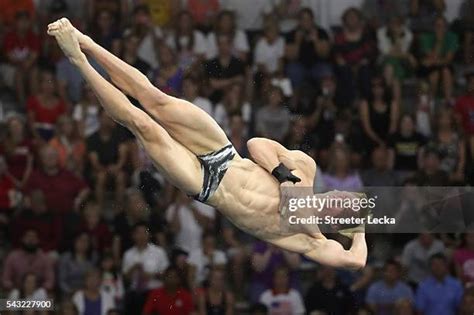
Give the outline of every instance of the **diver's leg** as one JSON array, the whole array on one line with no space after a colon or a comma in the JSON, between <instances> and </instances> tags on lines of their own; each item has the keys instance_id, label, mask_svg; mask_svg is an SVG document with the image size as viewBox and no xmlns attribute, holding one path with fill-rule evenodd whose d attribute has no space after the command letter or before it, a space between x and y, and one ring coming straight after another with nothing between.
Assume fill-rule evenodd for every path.
<instances>
[{"instance_id":1,"label":"diver's leg","mask_svg":"<svg viewBox=\"0 0 474 315\"><path fill-rule=\"evenodd\" d=\"M212 117L198 107L184 100L167 95L152 85L146 77L136 69L126 63L75 29L74 30L80 43L80 47L88 54L92 56L107 72L113 82L123 91L127 94L138 100L147 112L163 126L170 135L196 155L208 153L219 149L230 142L224 132ZM57 28L55 22L48 27L52 30Z\"/></svg>"},{"instance_id":2,"label":"diver's leg","mask_svg":"<svg viewBox=\"0 0 474 315\"><path fill-rule=\"evenodd\" d=\"M202 186L202 177L200 164L195 155L172 138L163 128L144 112L131 104L127 97L99 74L89 63L80 49L70 23L63 23L56 29L48 34L55 36L61 48L70 60L79 70L84 78L97 96L100 102L109 115L115 120L126 127L135 134L155 163L157 167L168 180L178 188L190 195L198 194Z\"/></svg>"}]
</instances>

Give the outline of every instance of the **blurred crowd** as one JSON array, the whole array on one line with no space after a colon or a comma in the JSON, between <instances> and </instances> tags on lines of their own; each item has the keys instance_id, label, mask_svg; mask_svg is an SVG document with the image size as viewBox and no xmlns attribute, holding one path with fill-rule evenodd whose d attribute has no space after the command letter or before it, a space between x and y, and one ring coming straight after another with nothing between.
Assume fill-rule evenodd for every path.
<instances>
[{"instance_id":1,"label":"blurred crowd","mask_svg":"<svg viewBox=\"0 0 474 315\"><path fill-rule=\"evenodd\" d=\"M14 299L54 299L57 314L74 315L158 314L163 315L224 315L240 314L279 315L320 314L440 315L474 314L474 232L460 235L429 234L369 235L369 264L361 271L346 271L313 264L297 254L286 252L241 233L215 209L192 200L166 183L131 133L106 116L93 92L61 52L54 39L45 34L47 24L61 17L68 17L75 26L111 52L143 72L155 86L167 93L188 100L214 117L242 156L248 157L246 141L255 136L271 138L291 149L303 150L319 163L314 190L321 192L335 189L356 191L372 186L466 186L474 183L474 1L423 0L349 1L295 0L0 0L0 297ZM97 71L106 76L98 64L91 60ZM334 3L342 7L335 14Z\"/></svg>"}]
</instances>

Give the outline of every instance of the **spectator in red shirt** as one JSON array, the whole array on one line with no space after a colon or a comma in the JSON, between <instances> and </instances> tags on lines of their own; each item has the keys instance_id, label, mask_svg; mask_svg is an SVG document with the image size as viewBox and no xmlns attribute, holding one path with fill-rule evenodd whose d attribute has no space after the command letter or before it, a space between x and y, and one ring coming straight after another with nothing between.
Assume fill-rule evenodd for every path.
<instances>
[{"instance_id":1,"label":"spectator in red shirt","mask_svg":"<svg viewBox=\"0 0 474 315\"><path fill-rule=\"evenodd\" d=\"M185 4L186 8L191 14L196 24L197 28L205 33L211 30L214 21L216 17L219 12L220 4L220 0L187 0Z\"/></svg>"},{"instance_id":2,"label":"spectator in red shirt","mask_svg":"<svg viewBox=\"0 0 474 315\"><path fill-rule=\"evenodd\" d=\"M40 76L40 83L39 92L28 99L27 104L28 121L31 129L36 136L47 141L53 137L54 133L54 127L59 117L67 112L66 103L59 97L58 97L56 80L54 73L51 69L42 69Z\"/></svg>"},{"instance_id":3,"label":"spectator in red shirt","mask_svg":"<svg viewBox=\"0 0 474 315\"><path fill-rule=\"evenodd\" d=\"M38 233L35 229L30 229L25 231L22 237L21 247L10 252L4 261L4 265L2 279L2 285L5 290L11 290L14 288L18 288L21 286L22 280L27 273L33 273L38 277L39 285L48 290L53 289L55 277L54 267L50 259L39 247L39 238Z\"/></svg>"},{"instance_id":4,"label":"spectator in red shirt","mask_svg":"<svg viewBox=\"0 0 474 315\"><path fill-rule=\"evenodd\" d=\"M91 238L92 246L96 251L101 253L110 248L111 245L112 235L107 225L102 221L100 213L102 212L98 204L93 202L88 202L85 206L83 210L83 214L82 231L88 234Z\"/></svg>"},{"instance_id":5,"label":"spectator in red shirt","mask_svg":"<svg viewBox=\"0 0 474 315\"><path fill-rule=\"evenodd\" d=\"M19 12L27 12L32 18L35 14L35 5L33 0L0 0L0 8L2 8L0 11L0 20L3 24L7 26L11 26L15 22L15 18Z\"/></svg>"},{"instance_id":6,"label":"spectator in red shirt","mask_svg":"<svg viewBox=\"0 0 474 315\"><path fill-rule=\"evenodd\" d=\"M59 216L48 209L45 203L45 198L43 192L39 190L35 190L31 192L30 197L31 204L30 208L22 211L13 221L13 226L15 227L12 232L12 238L11 238L17 247L22 235L28 230L34 229L38 232L39 238L39 247L45 252L53 252L58 250L61 237L61 221Z\"/></svg>"},{"instance_id":7,"label":"spectator in red shirt","mask_svg":"<svg viewBox=\"0 0 474 315\"><path fill-rule=\"evenodd\" d=\"M157 314L164 315L187 315L193 313L193 305L192 296L190 292L183 288L183 284L178 271L175 267L169 267L164 274L164 283L163 287L151 291L148 296L142 314L147 315Z\"/></svg>"},{"instance_id":8,"label":"spectator in red shirt","mask_svg":"<svg viewBox=\"0 0 474 315\"><path fill-rule=\"evenodd\" d=\"M19 200L18 193L15 189L14 183L12 178L8 171L6 163L4 157L0 155L0 242L4 240L8 236L7 230L10 225L10 218L14 208Z\"/></svg>"},{"instance_id":9,"label":"spectator in red shirt","mask_svg":"<svg viewBox=\"0 0 474 315\"><path fill-rule=\"evenodd\" d=\"M40 50L40 43L38 35L33 32L30 14L26 11L18 11L15 16L15 26L13 30L5 35L4 42L4 49L8 61L15 69L15 83L17 96L20 103L23 103L27 94L26 88L30 86L30 92L35 91L37 72L36 64Z\"/></svg>"},{"instance_id":10,"label":"spectator in red shirt","mask_svg":"<svg viewBox=\"0 0 474 315\"><path fill-rule=\"evenodd\" d=\"M26 191L31 191L37 189L42 190L46 198L46 204L48 208L60 214L64 214L78 208L78 207L87 196L89 191L85 182L70 172L59 167L57 153L55 149L46 145L40 151L41 169L35 170L26 186Z\"/></svg>"},{"instance_id":11,"label":"spectator in red shirt","mask_svg":"<svg viewBox=\"0 0 474 315\"><path fill-rule=\"evenodd\" d=\"M468 145L470 149L469 151L471 155L471 160L474 160L474 72L469 72L466 77L467 81L467 89L464 95L460 96L457 100L455 106L455 110L457 117L458 122L460 123L462 127L467 140Z\"/></svg>"},{"instance_id":12,"label":"spectator in red shirt","mask_svg":"<svg viewBox=\"0 0 474 315\"><path fill-rule=\"evenodd\" d=\"M15 184L20 188L22 188L28 180L31 174L33 165L33 144L31 140L27 138L23 116L13 115L8 119L6 128L7 130L5 140L0 145L0 154L4 155L10 173Z\"/></svg>"}]
</instances>

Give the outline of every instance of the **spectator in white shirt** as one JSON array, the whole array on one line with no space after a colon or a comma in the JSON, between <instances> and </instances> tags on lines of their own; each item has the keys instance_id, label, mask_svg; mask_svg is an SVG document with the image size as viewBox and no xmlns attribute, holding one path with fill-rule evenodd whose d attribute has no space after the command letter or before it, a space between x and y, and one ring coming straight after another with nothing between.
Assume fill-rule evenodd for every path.
<instances>
[{"instance_id":1,"label":"spectator in white shirt","mask_svg":"<svg viewBox=\"0 0 474 315\"><path fill-rule=\"evenodd\" d=\"M202 284L204 280L208 277L209 271L213 268L220 268L224 269L227 263L227 259L223 251L216 249L216 240L214 235L209 233L205 233L202 238L202 248L194 250L190 254L188 258L188 262L192 267L192 272L194 280L194 284L198 286Z\"/></svg>"},{"instance_id":2,"label":"spectator in white shirt","mask_svg":"<svg viewBox=\"0 0 474 315\"><path fill-rule=\"evenodd\" d=\"M26 273L23 278L22 284L22 288L16 288L10 291L8 295L8 299L15 300L21 299L32 300L47 300L47 293L45 289L38 285L37 276L33 273Z\"/></svg>"},{"instance_id":3,"label":"spectator in white shirt","mask_svg":"<svg viewBox=\"0 0 474 315\"><path fill-rule=\"evenodd\" d=\"M413 284L417 284L426 278L430 274L429 261L431 256L438 253L445 254L445 247L442 242L434 237L434 235L427 233L421 233L417 238L407 243L404 248L402 254L401 261L407 272L407 280Z\"/></svg>"},{"instance_id":4,"label":"spectator in white shirt","mask_svg":"<svg viewBox=\"0 0 474 315\"><path fill-rule=\"evenodd\" d=\"M234 83L227 88L222 102L217 104L214 113L214 117L217 122L228 135L230 135L230 117L235 114L240 115L242 118L246 126L250 123L252 111L251 105L245 100L245 95L243 86L239 83Z\"/></svg>"},{"instance_id":5,"label":"spectator in white shirt","mask_svg":"<svg viewBox=\"0 0 474 315\"><path fill-rule=\"evenodd\" d=\"M282 36L279 35L279 30L277 22L273 19L267 19L265 24L263 36L259 40L256 45L254 53L254 61L258 71L264 74L271 75L282 71L284 52L285 54L285 42Z\"/></svg>"},{"instance_id":6,"label":"spectator in white shirt","mask_svg":"<svg viewBox=\"0 0 474 315\"><path fill-rule=\"evenodd\" d=\"M176 26L173 31L168 37L166 41L166 44L177 52L178 56L178 64L183 69L188 69L194 65L198 64L205 56L207 49L207 41L203 33L195 29L192 17L189 12L183 11L176 17Z\"/></svg>"},{"instance_id":7,"label":"spectator in white shirt","mask_svg":"<svg viewBox=\"0 0 474 315\"><path fill-rule=\"evenodd\" d=\"M170 205L166 212L166 218L170 225L175 237L174 242L175 246L188 252L201 248L201 240L203 231L212 226L215 218L215 212L214 208L192 200L182 192L178 192L174 203Z\"/></svg>"},{"instance_id":8,"label":"spectator in white shirt","mask_svg":"<svg viewBox=\"0 0 474 315\"><path fill-rule=\"evenodd\" d=\"M289 274L287 268L280 268L275 270L273 278L273 287L263 292L263 293L260 297L260 302L267 306L269 311L268 315L278 315L282 314L289 315L300 315L305 314L305 308L301 294L297 290L289 288Z\"/></svg>"},{"instance_id":9,"label":"spectator in white shirt","mask_svg":"<svg viewBox=\"0 0 474 315\"><path fill-rule=\"evenodd\" d=\"M216 57L218 52L217 42L217 38L222 35L227 36L232 39L232 51L233 55L243 61L247 60L250 49L246 34L241 30L236 27L235 17L232 11L222 11L218 16L216 26L213 32L209 33L208 37L207 58L212 59Z\"/></svg>"},{"instance_id":10,"label":"spectator in white shirt","mask_svg":"<svg viewBox=\"0 0 474 315\"><path fill-rule=\"evenodd\" d=\"M200 96L199 85L198 81L192 76L186 76L183 80L183 87L182 85L183 93L183 98L202 109L211 116L213 116L213 107L211 101L206 98Z\"/></svg>"}]
</instances>

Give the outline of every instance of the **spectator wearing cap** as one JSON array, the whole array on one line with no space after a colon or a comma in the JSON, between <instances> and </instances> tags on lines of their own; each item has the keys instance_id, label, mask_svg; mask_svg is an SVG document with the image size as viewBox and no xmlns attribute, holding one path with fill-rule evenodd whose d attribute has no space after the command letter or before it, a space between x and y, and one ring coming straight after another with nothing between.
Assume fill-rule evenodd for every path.
<instances>
[{"instance_id":1,"label":"spectator wearing cap","mask_svg":"<svg viewBox=\"0 0 474 315\"><path fill-rule=\"evenodd\" d=\"M188 258L188 262L191 267L192 276L193 280L193 287L200 286L203 284L204 280L208 278L210 270L214 268L225 269L227 263L227 259L223 251L216 248L216 239L214 235L210 233L205 233L202 238L202 248L191 251Z\"/></svg>"},{"instance_id":2,"label":"spectator wearing cap","mask_svg":"<svg viewBox=\"0 0 474 315\"><path fill-rule=\"evenodd\" d=\"M0 144L0 153L4 158L13 181L19 188L23 188L29 179L31 175L33 168L34 157L33 150L34 143L28 135L25 122L24 117L16 114L14 114L7 117L6 124L6 137Z\"/></svg>"},{"instance_id":3,"label":"spectator wearing cap","mask_svg":"<svg viewBox=\"0 0 474 315\"><path fill-rule=\"evenodd\" d=\"M78 310L79 315L107 315L108 310L115 308L114 300L111 294L101 290L101 272L97 269L91 269L86 273L82 290L77 291L73 296L72 300Z\"/></svg>"},{"instance_id":4,"label":"spectator wearing cap","mask_svg":"<svg viewBox=\"0 0 474 315\"><path fill-rule=\"evenodd\" d=\"M453 63L455 55L459 47L459 41L456 34L448 30L448 25L446 20L443 16L439 16L435 19L433 30L421 35L419 44L421 53L421 73L429 79L433 96L438 96L439 86L441 83L443 96L446 100L450 102L452 97L454 81L453 72Z\"/></svg>"},{"instance_id":5,"label":"spectator wearing cap","mask_svg":"<svg viewBox=\"0 0 474 315\"><path fill-rule=\"evenodd\" d=\"M151 315L157 313L161 315L191 315L194 309L192 294L188 290L184 288L183 283L178 270L174 267L168 267L163 275L164 283L163 287L151 291L148 295L142 313L144 315ZM135 314L140 314L139 312Z\"/></svg>"},{"instance_id":6,"label":"spectator wearing cap","mask_svg":"<svg viewBox=\"0 0 474 315\"><path fill-rule=\"evenodd\" d=\"M60 245L62 236L62 221L60 216L52 211L46 204L45 195L41 190L34 190L30 193L29 200L30 208L23 209L16 218L15 217L12 223L15 227L15 228L11 230L11 238L15 246L20 245L22 235L27 231L34 228L38 233L39 241L39 246L45 253L56 252L60 249Z\"/></svg>"},{"instance_id":7,"label":"spectator wearing cap","mask_svg":"<svg viewBox=\"0 0 474 315\"><path fill-rule=\"evenodd\" d=\"M32 174L26 186L26 192L30 192L34 190L41 190L45 196L47 207L56 213L63 214L70 212L77 208L87 196L90 193L88 187L84 181L72 173L66 170L60 168L57 153L55 149L47 145L42 147L39 153L41 162L40 169L35 170Z\"/></svg>"},{"instance_id":8,"label":"spectator wearing cap","mask_svg":"<svg viewBox=\"0 0 474 315\"><path fill-rule=\"evenodd\" d=\"M58 280L59 288L63 296L70 296L78 290L82 289L84 285L84 279L89 271L92 269L97 262L97 252L94 251L90 237L87 233L83 232L75 236L71 248L70 248L60 256L58 264Z\"/></svg>"},{"instance_id":9,"label":"spectator wearing cap","mask_svg":"<svg viewBox=\"0 0 474 315\"><path fill-rule=\"evenodd\" d=\"M37 276L38 284L47 290L51 290L54 288L55 280L55 275L53 263L50 259L39 247L39 236L37 231L33 229L27 229L21 237L21 246L18 248L11 251L4 260L2 279L2 285L4 289L9 290L16 288L20 288L24 277L28 273L33 273Z\"/></svg>"},{"instance_id":10,"label":"spectator wearing cap","mask_svg":"<svg viewBox=\"0 0 474 315\"><path fill-rule=\"evenodd\" d=\"M40 43L38 35L33 31L32 24L32 17L28 11L16 11L14 14L14 28L5 35L3 45L7 60L14 70L14 81L18 101L22 104L25 100L28 93L36 92L37 84L37 69L36 64L40 51ZM8 5L5 3L5 8L2 4L2 12L8 9Z\"/></svg>"},{"instance_id":11,"label":"spectator wearing cap","mask_svg":"<svg viewBox=\"0 0 474 315\"><path fill-rule=\"evenodd\" d=\"M314 23L314 14L312 10L308 8L302 8L299 14L298 21L298 27L287 35L286 45L286 57L289 62L286 69L293 86L297 88L301 87L304 81L308 81L318 82L320 78L320 73L326 71L330 66L330 56L331 46L327 32Z\"/></svg>"},{"instance_id":12,"label":"spectator wearing cap","mask_svg":"<svg viewBox=\"0 0 474 315\"><path fill-rule=\"evenodd\" d=\"M211 93L209 97L213 103L217 103L221 101L225 90L234 83L243 83L245 72L245 66L241 61L232 55L232 47L231 38L224 35L222 35L217 38L218 49L218 53L217 57L206 62L204 66L206 74L209 80Z\"/></svg>"},{"instance_id":13,"label":"spectator wearing cap","mask_svg":"<svg viewBox=\"0 0 474 315\"><path fill-rule=\"evenodd\" d=\"M458 314L463 296L463 288L460 282L456 279L449 275L448 259L443 255L441 254L437 254L430 257L429 264L431 274L424 280L420 284L416 293L416 307L419 312L428 315L436 315L440 314L447 315L451 315Z\"/></svg>"},{"instance_id":14,"label":"spectator wearing cap","mask_svg":"<svg viewBox=\"0 0 474 315\"><path fill-rule=\"evenodd\" d=\"M123 256L122 263L122 272L126 281L129 285L125 295L124 307L127 314L135 314L139 313L145 303L146 297L149 291L162 286L162 282L158 279L170 264L166 253L161 247L157 246L150 242L150 237L146 223L137 223L132 232L133 234L134 246L127 250Z\"/></svg>"},{"instance_id":15,"label":"spectator wearing cap","mask_svg":"<svg viewBox=\"0 0 474 315\"><path fill-rule=\"evenodd\" d=\"M269 314L278 314L301 315L306 313L305 307L302 296L297 290L290 288L289 275L288 269L284 268L279 268L274 271L272 285L269 289L263 292L259 299L260 303L265 304L269 310Z\"/></svg>"},{"instance_id":16,"label":"spectator wearing cap","mask_svg":"<svg viewBox=\"0 0 474 315\"><path fill-rule=\"evenodd\" d=\"M366 298L366 302L375 314L378 315L394 314L398 302L405 300L413 305L414 301L414 295L410 286L402 281L401 278L402 267L399 263L393 260L389 260L385 264L383 272L383 279L375 282L369 287Z\"/></svg>"},{"instance_id":17,"label":"spectator wearing cap","mask_svg":"<svg viewBox=\"0 0 474 315\"><path fill-rule=\"evenodd\" d=\"M410 241L404 246L401 258L401 263L407 271L407 279L411 284L416 285L422 281L428 276L429 260L432 255L441 253L442 255L445 251L445 247L442 242L434 237L434 235L427 233L421 233L418 237Z\"/></svg>"},{"instance_id":18,"label":"spectator wearing cap","mask_svg":"<svg viewBox=\"0 0 474 315\"><path fill-rule=\"evenodd\" d=\"M224 10L218 14L215 25L214 30L208 34L207 38L208 46L206 55L207 59L212 59L216 57L218 52L217 44L217 40L221 35L228 36L232 43L232 54L240 60L244 62L248 60L250 49L246 34L242 30L237 28L234 12Z\"/></svg>"}]
</instances>

